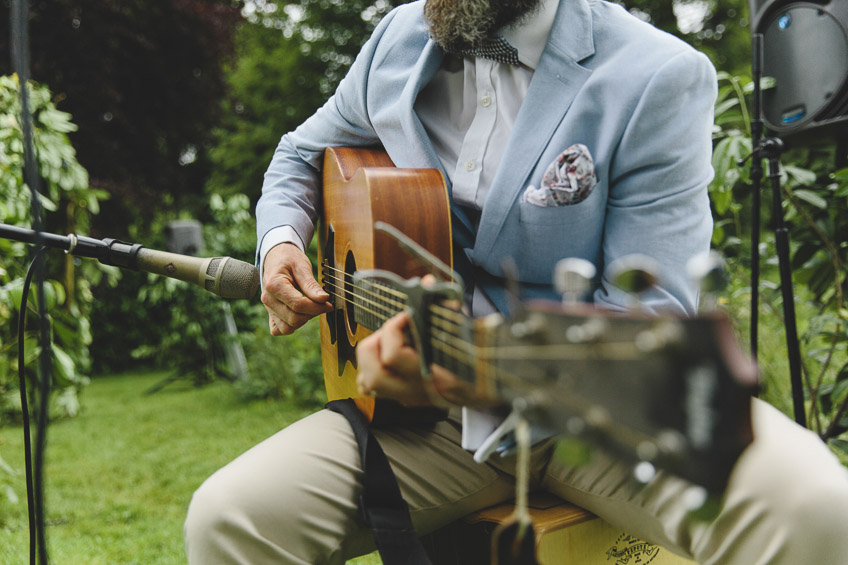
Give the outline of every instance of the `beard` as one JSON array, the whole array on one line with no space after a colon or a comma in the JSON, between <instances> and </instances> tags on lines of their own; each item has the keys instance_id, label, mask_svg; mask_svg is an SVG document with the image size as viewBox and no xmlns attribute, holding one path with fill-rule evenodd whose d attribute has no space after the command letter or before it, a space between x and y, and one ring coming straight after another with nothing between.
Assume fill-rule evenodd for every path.
<instances>
[{"instance_id":1,"label":"beard","mask_svg":"<svg viewBox=\"0 0 848 565\"><path fill-rule=\"evenodd\" d=\"M516 24L536 10L541 0L427 0L424 7L424 16L433 40L444 50L450 52L460 52L477 47L485 40L494 36L498 30L506 26Z\"/></svg>"}]
</instances>

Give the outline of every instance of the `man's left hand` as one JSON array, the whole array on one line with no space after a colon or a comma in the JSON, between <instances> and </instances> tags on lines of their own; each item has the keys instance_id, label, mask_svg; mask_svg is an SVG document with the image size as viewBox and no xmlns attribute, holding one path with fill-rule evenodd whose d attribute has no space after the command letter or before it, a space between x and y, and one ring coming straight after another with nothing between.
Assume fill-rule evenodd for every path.
<instances>
[{"instance_id":1,"label":"man's left hand","mask_svg":"<svg viewBox=\"0 0 848 565\"><path fill-rule=\"evenodd\" d=\"M431 366L431 379L425 380L421 376L419 355L406 341L406 329L411 322L410 314L402 312L389 320L378 330L358 344L356 351L359 368L357 382L360 394L389 398L409 406L435 405L442 406L449 404L479 406L489 404L474 393L473 387L446 369L435 365Z\"/></svg>"}]
</instances>

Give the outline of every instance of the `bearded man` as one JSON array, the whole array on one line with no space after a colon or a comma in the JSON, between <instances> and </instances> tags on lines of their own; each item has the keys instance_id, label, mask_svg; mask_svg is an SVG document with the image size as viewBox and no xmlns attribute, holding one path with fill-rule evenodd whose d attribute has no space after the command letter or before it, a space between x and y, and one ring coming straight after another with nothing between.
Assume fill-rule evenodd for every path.
<instances>
[{"instance_id":1,"label":"bearded man","mask_svg":"<svg viewBox=\"0 0 848 565\"><path fill-rule=\"evenodd\" d=\"M473 316L507 310L502 267L508 257L515 264L523 297L552 297L551 274L558 259L578 256L594 263L600 271L590 298L599 308L624 309L632 299L609 284L606 269L615 259L635 252L650 255L662 265L661 284L639 298L645 310L694 314L698 291L684 274L686 261L709 248L712 226L706 187L711 179L711 130L717 78L708 60L682 42L638 20L616 5L597 0L429 0L403 5L383 18L331 99L298 129L283 136L268 170L257 210L258 253L271 334L290 334L312 317L332 309L302 249L311 240L320 205L320 178L325 147L382 145L397 167L440 168L449 184L455 261L461 264ZM844 532L848 509L848 476L817 438L760 401L753 401L754 441L735 465L719 516L706 523L690 516L682 496L686 482L662 473L645 486L634 485L629 467L599 453L589 465L571 468L552 456L552 441L535 444L530 464L532 488L546 490L585 507L628 532L705 563L838 563L848 554ZM356 439L346 418L324 409L284 429L216 473L194 495L186 525L187 554L191 563L337 563L374 550L374 537L357 512L364 479ZM462 429L499 423L483 411L452 409L448 419L433 426L373 430L392 468L418 534L426 534L473 511L510 499L514 493L515 458L492 457L484 464L475 463ZM412 352L403 340L404 317L394 319L358 346L360 389L411 404L428 403ZM548 179L563 162L583 171L570 191L559 191ZM456 392L449 374L435 379L438 390ZM474 398L462 397L459 404L474 404Z\"/></svg>"}]
</instances>

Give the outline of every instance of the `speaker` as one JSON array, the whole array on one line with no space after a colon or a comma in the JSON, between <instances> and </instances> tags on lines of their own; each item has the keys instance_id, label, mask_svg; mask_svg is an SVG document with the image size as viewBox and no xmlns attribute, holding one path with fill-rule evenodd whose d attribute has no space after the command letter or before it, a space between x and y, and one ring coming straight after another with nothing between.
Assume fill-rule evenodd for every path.
<instances>
[{"instance_id":1,"label":"speaker","mask_svg":"<svg viewBox=\"0 0 848 565\"><path fill-rule=\"evenodd\" d=\"M165 233L167 240L167 247L168 251L184 255L195 256L202 252L204 247L202 229L202 224L196 220L176 220L169 223L165 229Z\"/></svg>"},{"instance_id":2,"label":"speaker","mask_svg":"<svg viewBox=\"0 0 848 565\"><path fill-rule=\"evenodd\" d=\"M774 86L762 90L762 119L772 134L782 138L796 138L804 140L820 140L833 136L844 139L848 134L848 0L836 0L800 2L788 0L750 0L752 33L763 34L762 63L762 76L775 78Z\"/></svg>"}]
</instances>

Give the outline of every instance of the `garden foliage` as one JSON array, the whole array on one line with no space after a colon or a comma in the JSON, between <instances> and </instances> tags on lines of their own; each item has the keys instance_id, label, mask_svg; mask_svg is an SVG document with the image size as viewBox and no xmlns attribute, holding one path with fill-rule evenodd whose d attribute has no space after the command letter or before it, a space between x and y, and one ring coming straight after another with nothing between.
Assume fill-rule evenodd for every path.
<instances>
[{"instance_id":1,"label":"garden foliage","mask_svg":"<svg viewBox=\"0 0 848 565\"><path fill-rule=\"evenodd\" d=\"M46 262L49 278L45 286L48 303L45 309L50 318L53 343L53 385L59 390L64 412L72 415L77 408L74 392L84 385L91 363L88 347L92 334L89 318L93 298L92 287L103 279L116 276L115 271L90 260L81 260L57 250L48 250ZM45 229L55 233L86 233L91 215L97 213L105 192L89 188L87 174L77 161L67 134L76 129L69 114L56 109L47 86L30 84L30 96L35 128L34 134L38 165L44 183L41 200L46 215L44 219ZM0 222L27 228L31 227L30 192L23 179L23 136L20 124L19 84L15 76L0 77ZM0 371L0 389L7 404L17 381L16 328L23 279L33 248L26 244L0 238ZM26 346L28 367L38 351L34 330L27 329ZM38 308L31 297L29 327L33 325Z\"/></svg>"},{"instance_id":2,"label":"garden foliage","mask_svg":"<svg viewBox=\"0 0 848 565\"><path fill-rule=\"evenodd\" d=\"M113 272L95 262L80 260L57 250L48 250L46 256L45 306L36 304L36 293L30 293L25 339L25 369L29 392L36 386L36 361L39 351L36 325L39 311L44 311L49 318L52 341L52 383L56 392L54 414L73 416L79 409L78 393L87 383L91 360L88 347L92 338L90 313L93 300L92 287L102 280L114 276ZM78 162L67 135L76 129L69 114L56 109L47 86L31 83L27 86L34 125L34 141L38 166L43 182L41 201L45 212L44 225L47 230L64 234L87 230L91 214L97 214L104 192L89 188L87 172ZM20 399L18 387L18 349L17 329L24 277L33 253L33 246L0 238L0 426L7 418L20 418ZM1 76L0 81L0 223L31 228L30 191L23 179L24 145L21 119L20 85L16 76ZM2 478L13 470L0 456L0 499L14 497Z\"/></svg>"},{"instance_id":3,"label":"garden foliage","mask_svg":"<svg viewBox=\"0 0 848 565\"><path fill-rule=\"evenodd\" d=\"M801 315L797 317L802 356L802 370L807 404L808 426L844 456L848 455L848 441L840 437L848 428L848 305L846 301L846 267L848 260L848 168L836 168L848 164L848 156L836 152L832 138L820 138L821 143L800 143L780 157L781 206L791 245L791 266L796 304ZM761 183L761 210L753 210L749 163L739 164L751 155L750 108L753 85L750 78L719 73L720 87L717 104L713 163L716 175L710 189L716 221L713 244L727 255L739 291L749 291L751 258L751 219L753 214L761 214L763 224L761 246L763 279L759 285L763 307L759 316L775 316L783 323L782 297L780 292L774 231L777 219L772 216L771 190L767 162L763 163L765 173ZM788 374L765 375L764 386L773 385L775 379L789 380ZM763 90L774 86L767 77L762 82Z\"/></svg>"}]
</instances>

